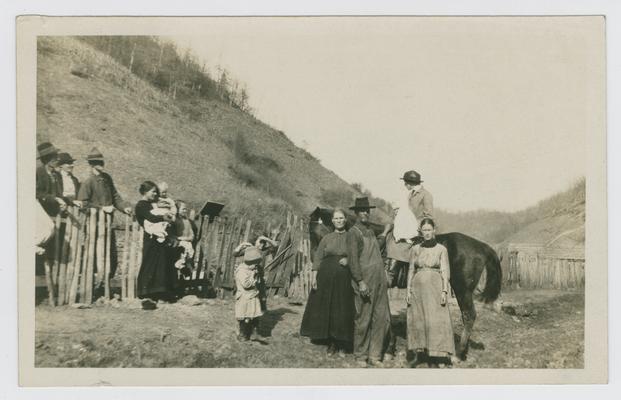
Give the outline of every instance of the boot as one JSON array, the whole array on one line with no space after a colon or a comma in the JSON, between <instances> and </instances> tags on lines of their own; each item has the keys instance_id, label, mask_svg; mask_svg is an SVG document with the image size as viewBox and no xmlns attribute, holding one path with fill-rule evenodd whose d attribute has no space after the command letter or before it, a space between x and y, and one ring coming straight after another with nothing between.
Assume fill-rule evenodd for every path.
<instances>
[{"instance_id":1,"label":"boot","mask_svg":"<svg viewBox=\"0 0 621 400\"><path fill-rule=\"evenodd\" d=\"M395 286L395 279L398 273L397 268L398 261L394 259L390 259L388 262L388 266L386 270L387 281L388 283L388 287L391 288Z\"/></svg>"}]
</instances>

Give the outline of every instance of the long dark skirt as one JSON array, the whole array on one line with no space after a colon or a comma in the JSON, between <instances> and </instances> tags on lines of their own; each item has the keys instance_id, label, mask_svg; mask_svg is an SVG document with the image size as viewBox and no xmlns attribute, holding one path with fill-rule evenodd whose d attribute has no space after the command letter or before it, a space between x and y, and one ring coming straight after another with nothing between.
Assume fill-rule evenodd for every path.
<instances>
[{"instance_id":1,"label":"long dark skirt","mask_svg":"<svg viewBox=\"0 0 621 400\"><path fill-rule=\"evenodd\" d=\"M142 262L137 280L137 294L139 298L149 298L155 300L170 300L174 297L177 284L177 272L174 266L174 254L173 250L166 242L162 243L146 234L144 237Z\"/></svg>"},{"instance_id":2,"label":"long dark skirt","mask_svg":"<svg viewBox=\"0 0 621 400\"><path fill-rule=\"evenodd\" d=\"M347 342L353 342L353 336L355 311L354 294L351 282L351 274L349 268L341 266L338 262L343 256L327 256L322 261L317 276L317 290L311 290L303 317L300 335L309 337L313 340L319 340L332 339Z\"/></svg>"}]
</instances>

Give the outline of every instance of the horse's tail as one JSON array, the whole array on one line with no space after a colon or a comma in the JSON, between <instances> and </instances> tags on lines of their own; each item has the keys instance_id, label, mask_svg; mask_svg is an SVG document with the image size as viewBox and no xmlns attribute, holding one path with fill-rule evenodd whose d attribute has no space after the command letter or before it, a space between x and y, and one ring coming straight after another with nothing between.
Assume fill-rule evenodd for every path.
<instances>
[{"instance_id":1,"label":"horse's tail","mask_svg":"<svg viewBox=\"0 0 621 400\"><path fill-rule=\"evenodd\" d=\"M490 248L490 253L485 264L486 277L485 286L482 292L479 296L479 300L489 304L494 302L499 296L501 288L502 278L502 273L500 260L496 252Z\"/></svg>"}]
</instances>

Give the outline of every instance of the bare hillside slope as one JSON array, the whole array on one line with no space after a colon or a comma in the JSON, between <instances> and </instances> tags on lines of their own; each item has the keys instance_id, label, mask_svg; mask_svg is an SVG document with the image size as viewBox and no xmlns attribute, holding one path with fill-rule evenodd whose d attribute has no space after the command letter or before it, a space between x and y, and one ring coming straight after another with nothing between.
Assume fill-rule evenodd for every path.
<instances>
[{"instance_id":1,"label":"bare hillside slope","mask_svg":"<svg viewBox=\"0 0 621 400\"><path fill-rule=\"evenodd\" d=\"M132 202L139 198L137 187L145 179L168 182L173 196L186 199L196 206L207 199L226 202L228 212L247 212L260 217L279 215L287 207L303 214L322 204L322 195L327 191L346 191L353 198L358 192L308 153L294 145L283 133L271 128L250 115L217 100L195 99L181 102L173 100L146 82L141 80L108 56L73 38L43 37L38 41L37 120L37 138L39 142L48 140L77 158L75 173L82 180L87 174L86 154L95 145L102 151L107 161L107 166L123 196Z\"/></svg>"}]
</instances>

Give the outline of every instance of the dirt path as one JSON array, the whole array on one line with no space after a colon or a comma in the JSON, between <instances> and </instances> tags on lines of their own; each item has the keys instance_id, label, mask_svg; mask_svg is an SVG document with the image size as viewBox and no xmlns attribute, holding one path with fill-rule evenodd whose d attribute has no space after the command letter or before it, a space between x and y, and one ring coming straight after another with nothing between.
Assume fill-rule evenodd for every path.
<instances>
[{"instance_id":1,"label":"dirt path","mask_svg":"<svg viewBox=\"0 0 621 400\"><path fill-rule=\"evenodd\" d=\"M207 300L199 305L165 304L153 311L140 310L137 303L122 303L94 306L90 309L55 308L40 306L36 308L35 362L37 367L249 367L331 368L355 367L353 355L328 357L323 347L314 345L298 334L304 306L289 303L286 299L274 299L269 303L270 310L263 320L261 330L270 336L267 342L240 343L235 339L236 323L233 317L233 301ZM471 349L467 360L454 367L461 368L579 368L583 367L584 301L582 293L551 291L516 291L504 294L505 312L497 313L478 305L478 317L472 339ZM384 367L405 367L405 318L403 301L392 301L394 329L398 336L398 354L395 360L384 362ZM462 329L457 306L450 304L456 334Z\"/></svg>"}]
</instances>

